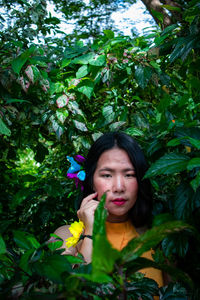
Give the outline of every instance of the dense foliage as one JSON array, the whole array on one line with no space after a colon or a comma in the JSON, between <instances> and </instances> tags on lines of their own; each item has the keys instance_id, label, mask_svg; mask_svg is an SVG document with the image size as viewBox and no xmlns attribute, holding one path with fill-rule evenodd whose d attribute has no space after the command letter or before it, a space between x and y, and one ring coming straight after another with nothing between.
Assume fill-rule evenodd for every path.
<instances>
[{"instance_id":1,"label":"dense foliage","mask_svg":"<svg viewBox=\"0 0 200 300\"><path fill-rule=\"evenodd\" d=\"M34 42L35 32L21 30L19 25L1 33L0 48L0 121L1 149L0 172L1 200L0 209L1 219L0 252L0 294L2 298L40 299L116 299L120 297L124 299L152 299L152 295L159 294L161 299L199 299L200 249L199 223L200 213L200 111L199 107L200 85L199 71L200 67L199 49L200 33L200 6L198 1L191 1L183 15L182 25L174 24L161 31L153 31L149 36L133 38L115 35L112 31L106 30L91 42L69 41L68 36L64 39L45 37L48 27L57 28L52 19L37 29L44 32L44 44ZM66 178L66 172L69 166L65 156L79 154L85 156L90 145L101 133L110 130L122 130L133 136L139 143L143 149L150 165L147 175L151 179L154 190L154 207L151 230L129 244L121 254L113 250L105 239L104 221L106 217L102 202L97 211L95 220L93 261L92 265L84 265L81 257L61 256L56 249L62 242L48 243L50 235L57 227L75 220L79 197L79 193L72 182ZM136 271L152 264L172 275L172 283L159 289L154 281L144 278ZM152 247L155 248L154 262L139 258L141 254ZM42 10L37 10L38 20L42 20ZM71 268L76 263L79 268Z\"/></svg>"}]
</instances>

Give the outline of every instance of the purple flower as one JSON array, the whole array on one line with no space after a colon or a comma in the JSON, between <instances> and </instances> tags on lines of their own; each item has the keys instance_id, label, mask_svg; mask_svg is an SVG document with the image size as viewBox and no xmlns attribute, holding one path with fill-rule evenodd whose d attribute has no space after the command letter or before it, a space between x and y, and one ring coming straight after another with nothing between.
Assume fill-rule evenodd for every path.
<instances>
[{"instance_id":1,"label":"purple flower","mask_svg":"<svg viewBox=\"0 0 200 300\"><path fill-rule=\"evenodd\" d=\"M73 158L76 158L74 159L80 163L82 163L86 160L85 159L84 157L80 155L77 155Z\"/></svg>"},{"instance_id":2,"label":"purple flower","mask_svg":"<svg viewBox=\"0 0 200 300\"><path fill-rule=\"evenodd\" d=\"M68 161L71 163L71 167L68 169L67 173L67 177L71 179L74 179L76 187L77 189L79 184L80 184L81 188L82 191L83 189L83 185L82 181L84 181L86 175L84 170L80 170L83 168L76 162L77 160L80 164L81 163L85 161L85 159L84 157L80 155L76 155L75 157L76 161L72 157L68 156L67 157Z\"/></svg>"}]
</instances>

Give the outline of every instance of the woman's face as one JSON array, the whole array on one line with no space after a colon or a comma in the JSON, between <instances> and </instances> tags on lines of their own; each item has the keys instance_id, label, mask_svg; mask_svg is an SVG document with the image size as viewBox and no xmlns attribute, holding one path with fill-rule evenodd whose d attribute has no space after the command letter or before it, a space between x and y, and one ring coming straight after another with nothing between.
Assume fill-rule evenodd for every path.
<instances>
[{"instance_id":1,"label":"woman's face","mask_svg":"<svg viewBox=\"0 0 200 300\"><path fill-rule=\"evenodd\" d=\"M108 211L108 216L107 220L111 222L122 222L128 219L128 214L129 210L133 207L136 201L138 192L138 184L137 179L135 175L135 170L126 151L122 149L118 148L113 148L102 153L97 163L97 166L94 174L93 181L93 187L94 191L98 193L98 200L100 200L102 195L106 192L106 207Z\"/></svg>"}]
</instances>

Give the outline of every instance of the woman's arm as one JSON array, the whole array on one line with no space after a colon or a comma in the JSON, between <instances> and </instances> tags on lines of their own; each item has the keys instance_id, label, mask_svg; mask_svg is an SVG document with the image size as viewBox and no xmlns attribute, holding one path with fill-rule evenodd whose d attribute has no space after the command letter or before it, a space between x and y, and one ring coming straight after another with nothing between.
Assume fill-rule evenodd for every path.
<instances>
[{"instance_id":1,"label":"woman's arm","mask_svg":"<svg viewBox=\"0 0 200 300\"><path fill-rule=\"evenodd\" d=\"M66 225L62 226L56 229L57 230L53 233L59 236L63 241L63 245L58 249L66 249L64 250L66 251L62 252L62 256L63 254L68 255L74 255L72 256L76 255L77 251L76 247L72 247L68 248L67 249L65 240L70 237L72 236L72 235L69 230L70 225Z\"/></svg>"},{"instance_id":2,"label":"woman's arm","mask_svg":"<svg viewBox=\"0 0 200 300\"><path fill-rule=\"evenodd\" d=\"M96 209L99 203L97 200L93 200L97 197L97 193L94 193L83 199L80 209L77 212L78 218L83 222L85 227L84 234L84 235L88 235L92 236L93 231L94 215ZM85 237L78 247L77 246L78 251L82 254L84 258L86 263L90 263L92 258L92 252L93 246L92 239Z\"/></svg>"},{"instance_id":3,"label":"woman's arm","mask_svg":"<svg viewBox=\"0 0 200 300\"><path fill-rule=\"evenodd\" d=\"M59 227L54 233L60 237L63 241L63 245L58 249L65 249L65 250L62 254L74 255L78 252L82 254L86 263L90 263L91 262L92 254L92 239L86 237L81 241L80 241L76 247L72 247L68 248L67 249L65 240L68 238L72 236L72 235L69 230L70 225L66 225ZM85 227L84 234L84 235L88 235L92 236L94 219L94 214L97 207L99 203L98 201L93 199L97 196L97 193L93 193L82 200L81 206L77 213L78 218L83 222Z\"/></svg>"}]
</instances>

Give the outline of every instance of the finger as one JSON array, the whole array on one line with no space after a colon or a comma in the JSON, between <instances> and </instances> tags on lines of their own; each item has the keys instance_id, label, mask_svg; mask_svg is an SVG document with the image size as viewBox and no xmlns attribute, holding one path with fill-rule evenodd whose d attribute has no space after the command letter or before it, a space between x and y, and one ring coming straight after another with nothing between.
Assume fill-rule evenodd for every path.
<instances>
[{"instance_id":1,"label":"finger","mask_svg":"<svg viewBox=\"0 0 200 300\"><path fill-rule=\"evenodd\" d=\"M81 205L81 206L88 202L92 200L96 197L97 197L97 192L96 192L92 194L91 194L83 199Z\"/></svg>"},{"instance_id":2,"label":"finger","mask_svg":"<svg viewBox=\"0 0 200 300\"><path fill-rule=\"evenodd\" d=\"M91 201L87 203L83 206L81 207L77 213L81 214L84 213L88 212L89 211L94 208L95 209L96 209L99 203L99 202L95 200L91 200Z\"/></svg>"}]
</instances>

